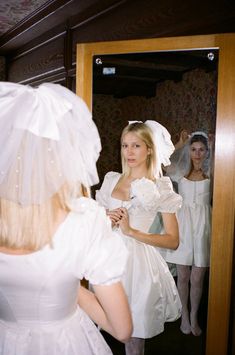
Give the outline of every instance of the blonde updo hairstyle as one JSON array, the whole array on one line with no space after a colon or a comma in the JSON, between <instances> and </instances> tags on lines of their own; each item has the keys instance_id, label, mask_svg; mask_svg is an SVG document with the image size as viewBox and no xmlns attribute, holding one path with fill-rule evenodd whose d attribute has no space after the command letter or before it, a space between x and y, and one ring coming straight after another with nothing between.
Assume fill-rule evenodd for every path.
<instances>
[{"instance_id":1,"label":"blonde updo hairstyle","mask_svg":"<svg viewBox=\"0 0 235 355\"><path fill-rule=\"evenodd\" d=\"M150 152L150 153L147 157L146 163L147 169L147 176L146 176L148 179L155 180L154 172L156 167L157 160L156 159L156 147L155 147L151 129L144 123L140 122L135 122L126 126L123 130L121 136L121 146L125 135L129 133L133 133L134 134L145 143ZM130 169L124 157L122 151L122 147L121 149L121 153L122 171L125 176L129 175L130 173Z\"/></svg>"}]
</instances>

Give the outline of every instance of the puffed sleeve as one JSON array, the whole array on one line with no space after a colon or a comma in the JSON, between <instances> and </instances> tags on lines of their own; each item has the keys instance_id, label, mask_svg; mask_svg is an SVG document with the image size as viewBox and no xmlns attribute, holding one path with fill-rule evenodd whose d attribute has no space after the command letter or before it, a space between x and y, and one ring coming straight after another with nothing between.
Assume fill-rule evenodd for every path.
<instances>
[{"instance_id":1,"label":"puffed sleeve","mask_svg":"<svg viewBox=\"0 0 235 355\"><path fill-rule=\"evenodd\" d=\"M118 176L120 176L120 174L116 172L110 171L112 172L108 172L105 176L101 187L100 190L96 190L95 200L102 206L107 209L108 207L108 200L110 196L111 192L111 187L113 180L114 179Z\"/></svg>"},{"instance_id":2,"label":"puffed sleeve","mask_svg":"<svg viewBox=\"0 0 235 355\"><path fill-rule=\"evenodd\" d=\"M84 278L88 280L93 284L110 284L119 281L124 273L128 254L128 252L120 236L116 233L112 231L110 219L106 215L105 209L99 205L96 201L83 198L81 202L83 211L84 211L82 218L83 219L82 228L79 229L82 240L81 239L82 250L78 253L74 252L74 257L73 266L74 272L80 279ZM79 239L76 241L77 245L80 241Z\"/></svg>"},{"instance_id":3,"label":"puffed sleeve","mask_svg":"<svg viewBox=\"0 0 235 355\"><path fill-rule=\"evenodd\" d=\"M158 206L158 211L168 213L174 213L181 207L182 203L182 197L173 190L173 186L171 181L169 177L165 176L158 179L156 184L159 192L160 193L160 197Z\"/></svg>"}]
</instances>

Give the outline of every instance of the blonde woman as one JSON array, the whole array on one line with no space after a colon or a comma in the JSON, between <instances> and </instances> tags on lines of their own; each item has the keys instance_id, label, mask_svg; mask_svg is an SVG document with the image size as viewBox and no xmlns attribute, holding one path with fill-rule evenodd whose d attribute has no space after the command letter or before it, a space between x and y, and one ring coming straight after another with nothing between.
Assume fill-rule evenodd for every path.
<instances>
[{"instance_id":1,"label":"blonde woman","mask_svg":"<svg viewBox=\"0 0 235 355\"><path fill-rule=\"evenodd\" d=\"M0 157L0 349L1 355L107 355L112 353L99 331L94 322L121 341L125 341L130 337L132 330L132 322L127 299L120 281L125 269L127 251L120 239L115 236L111 229L111 224L104 210L93 200L86 197L89 193L89 186L97 182L96 162L100 151L100 140L96 127L84 102L67 89L55 84L42 84L38 88L3 82L0 85L0 124L2 133L0 139L2 150ZM94 294L81 286L80 282L84 277L93 284Z\"/></svg>"},{"instance_id":2,"label":"blonde woman","mask_svg":"<svg viewBox=\"0 0 235 355\"><path fill-rule=\"evenodd\" d=\"M112 172L107 173L101 188L96 194L97 201L106 208L106 212L112 221L113 227L119 234L129 250L129 256L126 271L122 279L129 301L132 313L134 327L132 337L125 345L126 355L139 355L144 353L145 338L150 338L163 332L165 322L175 320L180 317L181 306L176 286L167 265L156 247L177 249L179 243L178 228L175 213L181 204L181 197L174 192L169 178L162 176L162 166L170 163L169 158L174 150L168 131L161 125L154 121L146 121L145 123L139 122L130 123L122 132L121 139L122 173ZM154 222L155 228L155 233L150 233L149 231Z\"/></svg>"}]
</instances>

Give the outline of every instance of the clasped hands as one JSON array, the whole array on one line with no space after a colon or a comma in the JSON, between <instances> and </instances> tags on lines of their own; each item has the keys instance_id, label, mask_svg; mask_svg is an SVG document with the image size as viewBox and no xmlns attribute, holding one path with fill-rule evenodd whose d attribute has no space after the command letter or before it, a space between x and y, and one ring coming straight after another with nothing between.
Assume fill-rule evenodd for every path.
<instances>
[{"instance_id":1,"label":"clasped hands","mask_svg":"<svg viewBox=\"0 0 235 355\"><path fill-rule=\"evenodd\" d=\"M114 226L120 227L120 228L122 232L123 233L127 235L131 232L130 231L131 228L129 224L129 215L127 209L123 207L122 207L111 210L107 210L106 213L109 217L112 223L112 227L116 227Z\"/></svg>"}]
</instances>

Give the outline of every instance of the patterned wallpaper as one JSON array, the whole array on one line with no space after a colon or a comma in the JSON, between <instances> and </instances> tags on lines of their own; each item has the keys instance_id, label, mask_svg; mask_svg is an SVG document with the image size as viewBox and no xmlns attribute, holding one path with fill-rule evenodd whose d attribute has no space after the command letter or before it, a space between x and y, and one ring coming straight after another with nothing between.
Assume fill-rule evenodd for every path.
<instances>
[{"instance_id":1,"label":"patterned wallpaper","mask_svg":"<svg viewBox=\"0 0 235 355\"><path fill-rule=\"evenodd\" d=\"M0 81L4 81L6 79L5 76L6 69L5 68L5 58L1 56L0 57Z\"/></svg>"},{"instance_id":2,"label":"patterned wallpaper","mask_svg":"<svg viewBox=\"0 0 235 355\"><path fill-rule=\"evenodd\" d=\"M173 142L175 143L181 130L186 129L191 132L199 129L211 133L215 133L216 109L217 79L217 72L211 72L207 73L201 70L194 69L194 71L184 74L182 81L177 83L170 81L166 81L158 85L156 91L156 97L152 98L138 97L128 97L124 99L117 99L110 95L94 95L93 100L93 118L96 123L101 137L102 145L102 152L97 165L101 182L105 173L110 170L121 171L120 160L120 146L119 141L122 129L126 126L129 120L140 120L144 121L148 119L156 120L167 127L172 137Z\"/></svg>"},{"instance_id":3,"label":"patterned wallpaper","mask_svg":"<svg viewBox=\"0 0 235 355\"><path fill-rule=\"evenodd\" d=\"M1 0L0 9L0 35L6 32L16 25L19 22L37 9L48 1L49 0L17 0L19 1L11 0Z\"/></svg>"}]
</instances>

